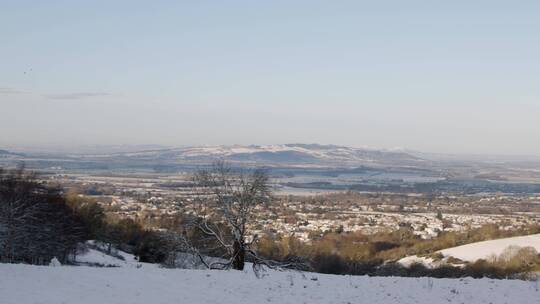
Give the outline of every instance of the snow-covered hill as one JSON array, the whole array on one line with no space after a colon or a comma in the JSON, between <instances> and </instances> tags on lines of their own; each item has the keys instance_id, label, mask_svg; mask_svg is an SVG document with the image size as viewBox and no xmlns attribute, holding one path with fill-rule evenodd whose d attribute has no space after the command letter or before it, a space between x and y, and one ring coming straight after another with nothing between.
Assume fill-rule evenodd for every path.
<instances>
[{"instance_id":1,"label":"snow-covered hill","mask_svg":"<svg viewBox=\"0 0 540 304\"><path fill-rule=\"evenodd\" d=\"M85 158L122 158L134 160L161 160L190 163L205 162L218 159L225 159L232 162L238 162L257 163L269 165L281 164L294 165L358 165L377 164L410 165L422 163L423 160L401 151L380 150L364 148L359 148L331 145L307 144L284 144L282 145L269 145L259 146L255 145L243 146L239 145L225 146L210 146L190 147L110 154L94 155L86 155Z\"/></svg>"},{"instance_id":2,"label":"snow-covered hill","mask_svg":"<svg viewBox=\"0 0 540 304\"><path fill-rule=\"evenodd\" d=\"M407 303L425 304L442 303L537 303L540 293L538 284L534 282L482 279L448 279L339 276L292 272L269 272L258 280L250 269L243 272L235 271L177 270L154 268L103 268L64 266L56 267L0 264L0 304L27 304L34 303L49 304L68 303L87 304L106 303L110 304L119 303L133 304L142 303L162 304L167 303L232 303L236 304L271 303L376 303L384 304Z\"/></svg>"},{"instance_id":3,"label":"snow-covered hill","mask_svg":"<svg viewBox=\"0 0 540 304\"><path fill-rule=\"evenodd\" d=\"M498 256L507 248L510 246L525 247L532 247L540 252L540 234L533 235L515 237L493 240L474 243L456 247L445 249L440 251L445 257L450 256L465 261L473 262L479 259L486 259L493 255Z\"/></svg>"},{"instance_id":4,"label":"snow-covered hill","mask_svg":"<svg viewBox=\"0 0 540 304\"><path fill-rule=\"evenodd\" d=\"M536 235L521 236L478 242L464 245L445 249L438 251L440 253L445 257L443 260L434 260L434 258L413 256L406 257L398 261L401 265L408 267L416 262L430 268L437 267L445 263L446 260L450 257L456 258L466 262L474 262L480 259L488 259L494 256L500 256L508 247L533 247L536 251L540 252L540 234L534 234Z\"/></svg>"}]
</instances>

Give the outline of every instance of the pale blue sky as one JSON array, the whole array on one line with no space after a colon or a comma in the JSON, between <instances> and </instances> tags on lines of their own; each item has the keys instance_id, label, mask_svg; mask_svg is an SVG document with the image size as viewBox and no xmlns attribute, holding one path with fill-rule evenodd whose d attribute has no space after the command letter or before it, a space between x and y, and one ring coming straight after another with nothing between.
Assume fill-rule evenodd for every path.
<instances>
[{"instance_id":1,"label":"pale blue sky","mask_svg":"<svg viewBox=\"0 0 540 304\"><path fill-rule=\"evenodd\" d=\"M312 142L388 148L399 147L436 152L508 154L540 154L540 1L152 1L59 1L0 1L0 145L56 144L69 145L94 144L161 144L173 146L207 144L264 144L298 142Z\"/></svg>"}]
</instances>

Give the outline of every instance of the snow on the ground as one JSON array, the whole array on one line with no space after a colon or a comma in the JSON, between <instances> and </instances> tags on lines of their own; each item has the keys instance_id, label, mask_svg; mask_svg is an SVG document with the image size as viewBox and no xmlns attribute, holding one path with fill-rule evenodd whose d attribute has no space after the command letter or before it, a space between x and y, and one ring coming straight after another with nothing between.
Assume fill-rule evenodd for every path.
<instances>
[{"instance_id":1,"label":"snow on the ground","mask_svg":"<svg viewBox=\"0 0 540 304\"><path fill-rule=\"evenodd\" d=\"M123 260L104 253L100 251L93 249L88 249L87 252L77 255L75 262L79 264L85 265L99 265L107 267L142 267L143 265L147 267L156 266L152 264L144 263L140 263L136 260L134 256L119 251L118 254L122 255L124 259Z\"/></svg>"},{"instance_id":2,"label":"snow on the ground","mask_svg":"<svg viewBox=\"0 0 540 304\"><path fill-rule=\"evenodd\" d=\"M435 262L433 258L424 257L420 257L415 255L411 256L409 256L401 259L397 262L400 264L405 267L409 267L414 264L421 264L429 268L433 268L438 266L440 265L436 262Z\"/></svg>"},{"instance_id":3,"label":"snow on the ground","mask_svg":"<svg viewBox=\"0 0 540 304\"><path fill-rule=\"evenodd\" d=\"M148 263L143 263L139 262L134 255L112 248L113 254L107 254L106 247L105 245L92 241L88 241L86 245L87 248L81 253L77 255L74 262L79 265L97 266L106 267L126 267L139 268L144 267L146 268L151 267L155 268L159 265Z\"/></svg>"},{"instance_id":4,"label":"snow on the ground","mask_svg":"<svg viewBox=\"0 0 540 304\"><path fill-rule=\"evenodd\" d=\"M513 280L404 278L391 277L341 276L293 272L269 272L259 280L251 270L241 271L182 270L178 269L143 268L101 268L81 266L64 266L58 267L0 264L0 304L29 304L34 303L49 304L68 303L87 304L106 303L110 304L165 303L230 303L239 304L250 303L377 303L381 304L408 303L422 304L445 303L493 303L537 303L540 296L539 283Z\"/></svg>"},{"instance_id":5,"label":"snow on the ground","mask_svg":"<svg viewBox=\"0 0 540 304\"><path fill-rule=\"evenodd\" d=\"M486 259L493 255L499 256L508 246L528 247L532 247L540 252L540 234L536 234L532 235L516 237L485 241L474 243L446 249L440 251L445 257L450 256L466 261L473 262L479 259Z\"/></svg>"}]
</instances>

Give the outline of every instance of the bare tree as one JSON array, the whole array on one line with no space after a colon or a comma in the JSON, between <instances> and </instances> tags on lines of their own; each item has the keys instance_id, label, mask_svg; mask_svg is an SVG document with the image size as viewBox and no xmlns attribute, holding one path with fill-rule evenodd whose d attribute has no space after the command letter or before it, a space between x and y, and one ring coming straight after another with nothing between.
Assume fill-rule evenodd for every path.
<instances>
[{"instance_id":1,"label":"bare tree","mask_svg":"<svg viewBox=\"0 0 540 304\"><path fill-rule=\"evenodd\" d=\"M197 194L196 199L199 207L198 212L199 219L196 226L204 235L214 241L218 248L222 250L225 260L215 261L207 264L208 268L219 269L231 269L243 270L247 258L256 265L267 264L271 266L275 266L264 259L259 258L252 245L257 241L257 235L249 235L248 226L253 220L255 208L269 202L271 197L268 174L263 170L254 170L247 174L234 171L222 161L218 161L210 169L198 171L194 176Z\"/></svg>"}]
</instances>

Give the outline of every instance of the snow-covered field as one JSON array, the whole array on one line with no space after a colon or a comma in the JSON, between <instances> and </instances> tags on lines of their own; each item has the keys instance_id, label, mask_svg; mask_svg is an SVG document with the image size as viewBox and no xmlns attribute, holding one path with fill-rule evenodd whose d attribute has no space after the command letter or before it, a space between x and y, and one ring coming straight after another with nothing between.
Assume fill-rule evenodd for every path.
<instances>
[{"instance_id":1,"label":"snow-covered field","mask_svg":"<svg viewBox=\"0 0 540 304\"><path fill-rule=\"evenodd\" d=\"M83 265L103 265L116 267L61 266L60 267L0 264L0 304L50 304L67 303L88 304L105 303L109 304L120 303L132 304L143 303L232 303L236 304L253 303L371 303L387 304L402 303L430 304L439 303L540 303L540 283L514 280L409 278L325 275L312 273L267 271L258 278L249 267L244 271L224 271L164 269L157 265L138 262L133 255L120 251L115 251L115 257L101 252L96 244L89 242L93 247L77 257L77 262ZM489 246L482 248L500 248ZM520 244L512 241L511 245Z\"/></svg>"},{"instance_id":2,"label":"snow-covered field","mask_svg":"<svg viewBox=\"0 0 540 304\"><path fill-rule=\"evenodd\" d=\"M408 267L415 263L419 263L429 268L437 267L445 263L448 257L453 257L468 262L474 262L480 259L488 259L494 256L500 256L504 250L511 246L520 247L533 247L540 253L540 234L533 235L514 237L478 242L446 249L438 251L446 258L441 261L435 261L431 258L426 257L410 256L401 259L397 262L404 266Z\"/></svg>"},{"instance_id":3,"label":"snow-covered field","mask_svg":"<svg viewBox=\"0 0 540 304\"><path fill-rule=\"evenodd\" d=\"M422 304L447 303L538 303L540 296L540 285L536 282L478 279L443 279L383 277L379 278L325 275L308 273L288 272L269 272L259 280L251 270L240 271L174 270L155 268L105 268L65 266L57 267L0 264L0 304L24 304L37 303L48 304L71 303L87 304L106 303L133 303L233 303L237 304L254 303L414 303Z\"/></svg>"},{"instance_id":4,"label":"snow-covered field","mask_svg":"<svg viewBox=\"0 0 540 304\"><path fill-rule=\"evenodd\" d=\"M486 259L493 255L499 256L508 246L528 247L532 247L540 252L540 234L536 234L534 235L523 236L479 242L465 245L442 250L440 252L445 256L451 256L466 261L475 261L479 259Z\"/></svg>"}]
</instances>

